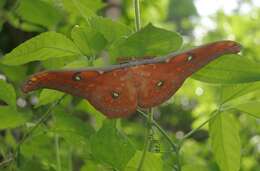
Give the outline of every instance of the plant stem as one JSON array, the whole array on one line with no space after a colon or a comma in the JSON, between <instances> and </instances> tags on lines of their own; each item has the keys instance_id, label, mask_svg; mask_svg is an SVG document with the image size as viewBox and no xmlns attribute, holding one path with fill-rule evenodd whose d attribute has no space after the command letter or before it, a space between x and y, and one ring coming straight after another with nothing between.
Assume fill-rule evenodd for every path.
<instances>
[{"instance_id":1,"label":"plant stem","mask_svg":"<svg viewBox=\"0 0 260 171\"><path fill-rule=\"evenodd\" d=\"M152 120L152 123L158 130L166 139L172 147L174 150L175 151L177 150L178 146L178 145L173 142L169 136L164 130L156 121ZM148 116L141 110L139 109L137 110L143 117L148 118Z\"/></svg>"},{"instance_id":2,"label":"plant stem","mask_svg":"<svg viewBox=\"0 0 260 171\"><path fill-rule=\"evenodd\" d=\"M55 143L56 157L57 167L57 171L61 171L61 167L60 152L59 141L59 137L57 133L55 136Z\"/></svg>"},{"instance_id":3,"label":"plant stem","mask_svg":"<svg viewBox=\"0 0 260 171\"><path fill-rule=\"evenodd\" d=\"M179 157L179 152L180 148L179 145L173 142L170 137L166 132L157 122L152 119L151 121L151 125L155 126L158 130L166 139L172 147L173 150L175 151L177 160L176 165L176 171L180 171L181 169L181 167ZM150 117L146 115L148 114L146 114L141 110L139 109L137 110L143 117L148 118Z\"/></svg>"},{"instance_id":4,"label":"plant stem","mask_svg":"<svg viewBox=\"0 0 260 171\"><path fill-rule=\"evenodd\" d=\"M65 95L63 95L60 99L56 101L57 102L52 105L52 107L51 105L48 109L43 115L37 122L34 127L31 128L25 135L18 145L21 145L39 126L42 123L48 119L51 114L51 111L64 99Z\"/></svg>"},{"instance_id":5,"label":"plant stem","mask_svg":"<svg viewBox=\"0 0 260 171\"><path fill-rule=\"evenodd\" d=\"M30 137L35 130L39 127L41 123L45 122L50 116L51 115L51 111L63 100L66 95L63 95L60 99L56 101L53 105L48 108L48 109L36 123L34 127L33 127L26 133L22 139L18 144L15 150L15 153L10 162L14 161L15 158L16 160L19 156L19 153L21 145Z\"/></svg>"},{"instance_id":6,"label":"plant stem","mask_svg":"<svg viewBox=\"0 0 260 171\"><path fill-rule=\"evenodd\" d=\"M216 116L219 112L218 110L213 110L215 111L211 112L211 116L199 126L196 128L192 130L185 135L184 136L181 141L182 142L186 139L193 135L193 134L205 125Z\"/></svg>"},{"instance_id":7,"label":"plant stem","mask_svg":"<svg viewBox=\"0 0 260 171\"><path fill-rule=\"evenodd\" d=\"M136 31L139 31L141 28L141 21L140 6L140 1L138 0L133 0L134 7L135 11L135 21Z\"/></svg>"},{"instance_id":8,"label":"plant stem","mask_svg":"<svg viewBox=\"0 0 260 171\"><path fill-rule=\"evenodd\" d=\"M137 171L141 171L142 170L143 162L144 164L146 154L149 149L151 141L152 132L152 128L153 114L153 110L152 107L149 113L148 112L147 122L147 126L146 130L145 141L143 151L140 162L139 161L139 165Z\"/></svg>"},{"instance_id":9,"label":"plant stem","mask_svg":"<svg viewBox=\"0 0 260 171\"><path fill-rule=\"evenodd\" d=\"M73 171L73 165L72 167L73 163L72 152L72 148L70 145L69 150L69 155L68 168L69 171Z\"/></svg>"}]
</instances>

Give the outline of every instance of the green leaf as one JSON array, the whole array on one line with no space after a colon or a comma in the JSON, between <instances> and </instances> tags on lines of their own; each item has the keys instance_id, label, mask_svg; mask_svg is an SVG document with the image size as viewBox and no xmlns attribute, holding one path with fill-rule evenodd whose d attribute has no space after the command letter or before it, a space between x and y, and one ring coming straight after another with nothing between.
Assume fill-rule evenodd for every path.
<instances>
[{"instance_id":1,"label":"green leaf","mask_svg":"<svg viewBox=\"0 0 260 171\"><path fill-rule=\"evenodd\" d=\"M260 90L260 82L253 82L255 83L238 84L230 85L226 85L222 86L222 96L221 103L225 103L232 100L240 97L249 93Z\"/></svg>"},{"instance_id":2,"label":"green leaf","mask_svg":"<svg viewBox=\"0 0 260 171\"><path fill-rule=\"evenodd\" d=\"M0 99L4 101L12 108L15 110L16 108L16 93L14 87L10 84L6 83L4 80L0 80Z\"/></svg>"},{"instance_id":3,"label":"green leaf","mask_svg":"<svg viewBox=\"0 0 260 171\"><path fill-rule=\"evenodd\" d=\"M0 109L0 119L1 117L0 124L0 130L10 128L15 128L24 124L25 124L28 118L28 114L18 112L14 109L8 106L1 106Z\"/></svg>"},{"instance_id":4,"label":"green leaf","mask_svg":"<svg viewBox=\"0 0 260 171\"><path fill-rule=\"evenodd\" d=\"M87 59L79 59L81 60L76 60L70 63L69 63L63 67L65 68L63 69L74 69L85 68L89 66L89 63Z\"/></svg>"},{"instance_id":5,"label":"green leaf","mask_svg":"<svg viewBox=\"0 0 260 171\"><path fill-rule=\"evenodd\" d=\"M71 36L75 43L78 47L83 53L84 54L88 56L93 56L97 55L100 51L104 49L107 43L107 42L103 35L95 30L89 27L84 27L76 26L72 29Z\"/></svg>"},{"instance_id":6,"label":"green leaf","mask_svg":"<svg viewBox=\"0 0 260 171\"><path fill-rule=\"evenodd\" d=\"M237 120L234 118L232 114L224 112L217 115L209 122L209 129L211 141L212 150L217 162L219 167L220 167L221 171L238 171L240 168L240 163L241 155L240 151L241 145L240 146L239 128Z\"/></svg>"},{"instance_id":7,"label":"green leaf","mask_svg":"<svg viewBox=\"0 0 260 171\"><path fill-rule=\"evenodd\" d=\"M62 0L63 2L63 4L66 10L72 14L78 16L80 16L86 19L86 20L90 17L94 15L95 15L96 12L102 8L103 8L104 5L101 0L66 0Z\"/></svg>"},{"instance_id":8,"label":"green leaf","mask_svg":"<svg viewBox=\"0 0 260 171\"><path fill-rule=\"evenodd\" d=\"M39 99L39 103L35 106L36 108L41 106L49 104L56 101L57 100L61 98L64 94L64 93L59 91L48 89L43 89L40 94Z\"/></svg>"},{"instance_id":9,"label":"green leaf","mask_svg":"<svg viewBox=\"0 0 260 171\"><path fill-rule=\"evenodd\" d=\"M77 109L85 112L88 113L95 118L93 122L94 126L95 124L95 129L100 129L104 120L105 120L105 116L100 112L95 109L87 100L81 100L81 101L75 108Z\"/></svg>"},{"instance_id":10,"label":"green leaf","mask_svg":"<svg viewBox=\"0 0 260 171\"><path fill-rule=\"evenodd\" d=\"M55 120L54 125L52 129L52 131L63 137L67 141L71 144L78 145L82 145L86 147L90 137L94 132L94 130L92 127L76 117L72 115L68 114L63 110L57 110L57 109L54 111L55 115Z\"/></svg>"},{"instance_id":11,"label":"green leaf","mask_svg":"<svg viewBox=\"0 0 260 171\"><path fill-rule=\"evenodd\" d=\"M182 169L180 170L185 171L194 171L194 168L196 168L196 170L201 171L208 171L210 170L206 167L201 165L196 164L198 165L194 164L190 164L182 166Z\"/></svg>"},{"instance_id":12,"label":"green leaf","mask_svg":"<svg viewBox=\"0 0 260 171\"><path fill-rule=\"evenodd\" d=\"M237 55L225 55L212 62L193 75L193 79L194 78L201 81L211 83L226 83L230 84L239 83L244 83L258 81L260 80L260 63L257 63L250 60L248 58Z\"/></svg>"},{"instance_id":13,"label":"green leaf","mask_svg":"<svg viewBox=\"0 0 260 171\"><path fill-rule=\"evenodd\" d=\"M80 59L84 57L76 56L67 56L65 57L55 58L51 58L44 61L42 61L42 64L45 69L52 70L56 70L64 67L68 64L72 62L80 60Z\"/></svg>"},{"instance_id":14,"label":"green leaf","mask_svg":"<svg viewBox=\"0 0 260 171\"><path fill-rule=\"evenodd\" d=\"M56 58L76 55L80 55L81 54L77 47L76 47L72 41L63 35L55 32L47 32L39 35L23 43L14 49L9 53L2 58L1 61L2 63L8 65L19 65L27 63L33 61L41 61L46 60L52 58Z\"/></svg>"},{"instance_id":15,"label":"green leaf","mask_svg":"<svg viewBox=\"0 0 260 171\"><path fill-rule=\"evenodd\" d=\"M10 66L4 65L0 63L0 71L2 71L7 77L9 79L12 81L17 82L23 82L27 76L27 66Z\"/></svg>"},{"instance_id":16,"label":"green leaf","mask_svg":"<svg viewBox=\"0 0 260 171\"><path fill-rule=\"evenodd\" d=\"M260 110L259 105L260 107L260 101L250 101L252 102L248 102L240 104L233 106L235 108L239 110L240 111L253 116L259 118L260 118Z\"/></svg>"},{"instance_id":17,"label":"green leaf","mask_svg":"<svg viewBox=\"0 0 260 171\"><path fill-rule=\"evenodd\" d=\"M113 121L109 120L105 120L101 129L95 134L91 137L91 148L93 156L99 162L108 164L115 168L119 170L123 170L123 169L131 158L132 158L135 153L135 149L134 147L128 138L116 129L116 122L114 119Z\"/></svg>"},{"instance_id":18,"label":"green leaf","mask_svg":"<svg viewBox=\"0 0 260 171\"><path fill-rule=\"evenodd\" d=\"M101 33L109 43L110 44L124 37L129 35L132 31L129 27L119 22L113 21L110 19L105 18L101 17L94 17L89 21L91 27Z\"/></svg>"},{"instance_id":19,"label":"green leaf","mask_svg":"<svg viewBox=\"0 0 260 171\"><path fill-rule=\"evenodd\" d=\"M38 159L48 167L52 166L55 166L56 162L55 146L53 141L53 137L46 131L46 128L40 126L32 133L34 134L21 145L21 156L24 156L25 158L32 159Z\"/></svg>"},{"instance_id":20,"label":"green leaf","mask_svg":"<svg viewBox=\"0 0 260 171\"><path fill-rule=\"evenodd\" d=\"M61 12L50 3L47 2L42 0L36 0L38 1L32 0L21 0L17 9L17 12L20 17L24 20L35 24L44 26L50 29L54 28L61 19L62 17Z\"/></svg>"},{"instance_id":21,"label":"green leaf","mask_svg":"<svg viewBox=\"0 0 260 171\"><path fill-rule=\"evenodd\" d=\"M146 155L145 159L143 164L142 171L162 171L163 169L163 162L160 153L155 153L147 152ZM137 170L142 156L142 152L141 151L137 151L133 157L129 162L126 167L125 171L135 171Z\"/></svg>"},{"instance_id":22,"label":"green leaf","mask_svg":"<svg viewBox=\"0 0 260 171\"><path fill-rule=\"evenodd\" d=\"M6 0L0 0L0 8L3 8L6 3Z\"/></svg>"},{"instance_id":23,"label":"green leaf","mask_svg":"<svg viewBox=\"0 0 260 171\"><path fill-rule=\"evenodd\" d=\"M181 47L182 43L182 39L180 35L175 32L170 31L155 27L151 24L150 24L138 32L135 33L123 40L119 41L113 45L113 46L110 50L110 55L115 58L116 57L136 57L153 56L151 57L162 55L175 51Z\"/></svg>"},{"instance_id":24,"label":"green leaf","mask_svg":"<svg viewBox=\"0 0 260 171\"><path fill-rule=\"evenodd\" d=\"M25 158L22 158L22 162L23 161L17 170L18 171L37 171L35 170L40 171L48 171L48 169L46 169L42 163L37 159L33 158L35 159L29 159L29 160Z\"/></svg>"}]
</instances>

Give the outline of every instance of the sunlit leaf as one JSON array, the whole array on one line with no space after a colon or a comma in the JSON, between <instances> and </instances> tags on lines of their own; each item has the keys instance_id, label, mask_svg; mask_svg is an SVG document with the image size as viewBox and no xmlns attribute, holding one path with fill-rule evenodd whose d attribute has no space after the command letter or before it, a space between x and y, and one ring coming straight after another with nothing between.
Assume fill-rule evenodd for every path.
<instances>
[{"instance_id":1,"label":"sunlit leaf","mask_svg":"<svg viewBox=\"0 0 260 171\"><path fill-rule=\"evenodd\" d=\"M250 101L252 102L248 102L240 104L233 106L235 108L247 114L252 115L256 117L260 118L260 110L259 105L260 107L260 101Z\"/></svg>"},{"instance_id":2,"label":"sunlit leaf","mask_svg":"<svg viewBox=\"0 0 260 171\"><path fill-rule=\"evenodd\" d=\"M9 79L12 81L16 82L20 82L24 81L27 75L26 76L27 68L26 66L10 66L4 65L0 63L0 71L4 73L7 77Z\"/></svg>"},{"instance_id":3,"label":"sunlit leaf","mask_svg":"<svg viewBox=\"0 0 260 171\"><path fill-rule=\"evenodd\" d=\"M209 171L209 169L207 167L199 165L191 164L186 165L182 166L182 171L194 171L194 168L196 168L196 170L201 171Z\"/></svg>"},{"instance_id":4,"label":"sunlit leaf","mask_svg":"<svg viewBox=\"0 0 260 171\"><path fill-rule=\"evenodd\" d=\"M10 65L18 65L27 63L33 61L39 61L46 60L50 58L66 57L67 56L79 55L81 54L77 47L76 47L72 41L63 35L55 32L45 32L25 42L14 49L9 53L6 55L4 57L1 61L3 64Z\"/></svg>"},{"instance_id":5,"label":"sunlit leaf","mask_svg":"<svg viewBox=\"0 0 260 171\"><path fill-rule=\"evenodd\" d=\"M241 145L240 146L239 128L237 120L234 118L232 114L224 112L219 114L212 119L209 124L209 128L211 141L212 150L218 165L220 167L221 171L238 171L240 168L240 161L241 155L240 151Z\"/></svg>"},{"instance_id":6,"label":"sunlit leaf","mask_svg":"<svg viewBox=\"0 0 260 171\"><path fill-rule=\"evenodd\" d=\"M42 61L42 64L45 69L52 70L56 70L64 67L70 63L75 61L82 60L80 59L84 57L82 57L77 55L75 56L70 56L55 58L50 58L46 60Z\"/></svg>"},{"instance_id":7,"label":"sunlit leaf","mask_svg":"<svg viewBox=\"0 0 260 171\"><path fill-rule=\"evenodd\" d=\"M101 33L97 32L96 29L97 28L93 29L90 27L84 27L76 26L72 29L71 36L72 38L75 43L78 47L83 53L84 54L88 56L94 56L102 50L103 50L107 43L106 39L104 37Z\"/></svg>"},{"instance_id":8,"label":"sunlit leaf","mask_svg":"<svg viewBox=\"0 0 260 171\"><path fill-rule=\"evenodd\" d=\"M245 83L249 82L260 81L260 64L248 59L248 58L237 55L225 55L212 62L193 75L193 78L204 82L215 83Z\"/></svg>"},{"instance_id":9,"label":"sunlit leaf","mask_svg":"<svg viewBox=\"0 0 260 171\"><path fill-rule=\"evenodd\" d=\"M59 91L48 89L43 89L40 94L39 99L39 103L34 107L38 107L49 104L56 101L61 98L64 94L64 93Z\"/></svg>"},{"instance_id":10,"label":"sunlit leaf","mask_svg":"<svg viewBox=\"0 0 260 171\"><path fill-rule=\"evenodd\" d=\"M25 113L18 112L14 109L8 106L1 106L0 109L0 119L1 117L0 124L0 131L1 129L14 128L20 126L26 123L27 120L29 115Z\"/></svg>"},{"instance_id":11,"label":"sunlit leaf","mask_svg":"<svg viewBox=\"0 0 260 171\"><path fill-rule=\"evenodd\" d=\"M15 110L16 108L16 93L14 87L10 84L9 84L2 80L0 80L0 99L4 101L12 108Z\"/></svg>"},{"instance_id":12,"label":"sunlit leaf","mask_svg":"<svg viewBox=\"0 0 260 171\"><path fill-rule=\"evenodd\" d=\"M222 86L222 90L221 103L224 103L237 98L247 94L251 92L257 91L260 90L260 82L253 82L255 83L240 84L226 85Z\"/></svg>"},{"instance_id":13,"label":"sunlit leaf","mask_svg":"<svg viewBox=\"0 0 260 171\"><path fill-rule=\"evenodd\" d=\"M142 171L159 171L163 170L163 162L161 156L161 154L157 153L155 153L147 152L142 168ZM142 152L141 151L137 151L133 157L129 162L126 167L125 171L135 171L137 170L142 156Z\"/></svg>"},{"instance_id":14,"label":"sunlit leaf","mask_svg":"<svg viewBox=\"0 0 260 171\"><path fill-rule=\"evenodd\" d=\"M111 165L111 166L120 170L124 170L123 169L131 158L132 158L135 153L135 148L127 137L116 129L116 121L105 120L101 129L95 134L91 137L91 148L93 155L93 156L97 161Z\"/></svg>"},{"instance_id":15,"label":"sunlit leaf","mask_svg":"<svg viewBox=\"0 0 260 171\"><path fill-rule=\"evenodd\" d=\"M66 10L72 14L77 15L75 16L80 16L86 19L88 19L92 16L95 15L95 11L96 12L104 6L103 2L100 0L62 0L63 3Z\"/></svg>"},{"instance_id":16,"label":"sunlit leaf","mask_svg":"<svg viewBox=\"0 0 260 171\"><path fill-rule=\"evenodd\" d=\"M177 50L178 49L179 49L182 44L182 39L180 35L178 33L170 31L155 27L151 24L149 24L144 28L138 32L137 32L133 34L127 38L117 42L113 46L110 50L110 55L115 58L116 57L141 57L150 56L154 57L155 56L164 55Z\"/></svg>"},{"instance_id":17,"label":"sunlit leaf","mask_svg":"<svg viewBox=\"0 0 260 171\"><path fill-rule=\"evenodd\" d=\"M94 17L89 21L91 27L99 32L104 35L105 39L110 43L112 43L124 37L129 35L132 31L129 27L121 23L114 21L111 20L111 19L100 17Z\"/></svg>"},{"instance_id":18,"label":"sunlit leaf","mask_svg":"<svg viewBox=\"0 0 260 171\"><path fill-rule=\"evenodd\" d=\"M81 60L76 60L67 64L68 65L65 65L64 69L76 69L87 68L89 65L89 61L86 59L79 59Z\"/></svg>"},{"instance_id":19,"label":"sunlit leaf","mask_svg":"<svg viewBox=\"0 0 260 171\"><path fill-rule=\"evenodd\" d=\"M17 9L17 12L20 17L24 20L29 22L32 23L44 26L50 29L55 27L56 24L60 21L62 17L61 12L50 3L47 2L42 0L36 0L38 1L32 0L21 0Z\"/></svg>"}]
</instances>

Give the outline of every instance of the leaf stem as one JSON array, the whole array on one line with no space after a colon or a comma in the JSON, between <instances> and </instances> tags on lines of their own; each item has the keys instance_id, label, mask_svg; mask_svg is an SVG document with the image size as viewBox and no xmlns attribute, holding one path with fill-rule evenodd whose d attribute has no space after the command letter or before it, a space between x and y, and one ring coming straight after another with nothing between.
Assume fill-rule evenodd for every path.
<instances>
[{"instance_id":1,"label":"leaf stem","mask_svg":"<svg viewBox=\"0 0 260 171\"><path fill-rule=\"evenodd\" d=\"M56 101L57 102L52 105L52 107L51 105L48 109L43 115L37 122L34 127L31 128L25 135L18 145L21 145L28 137L29 139L29 137L40 125L42 123L48 119L51 114L51 111L64 99L65 95L63 95L60 99Z\"/></svg>"},{"instance_id":2,"label":"leaf stem","mask_svg":"<svg viewBox=\"0 0 260 171\"><path fill-rule=\"evenodd\" d=\"M172 147L174 150L175 151L177 150L178 146L178 145L173 142L170 137L162 127L154 120L152 120L153 127L154 125L158 130L166 139ZM143 117L148 118L147 114L146 114L141 110L139 109L137 110Z\"/></svg>"},{"instance_id":3,"label":"leaf stem","mask_svg":"<svg viewBox=\"0 0 260 171\"><path fill-rule=\"evenodd\" d=\"M71 171L73 171L73 163L72 152L72 148L73 147L69 146L69 153L68 151L69 155L68 166L68 170Z\"/></svg>"},{"instance_id":4,"label":"leaf stem","mask_svg":"<svg viewBox=\"0 0 260 171\"><path fill-rule=\"evenodd\" d=\"M136 31L139 31L141 28L141 21L140 6L140 1L138 0L133 0L134 7L135 11L135 23Z\"/></svg>"},{"instance_id":5,"label":"leaf stem","mask_svg":"<svg viewBox=\"0 0 260 171\"><path fill-rule=\"evenodd\" d=\"M34 127L33 127L26 133L22 139L18 144L15 150L15 151L14 155L9 162L11 162L18 159L19 155L20 148L21 146L32 134L40 125L40 124L44 122L50 117L51 113L52 110L63 100L66 95L63 95L60 99L56 101L53 105L48 108L48 109L36 123Z\"/></svg>"},{"instance_id":6,"label":"leaf stem","mask_svg":"<svg viewBox=\"0 0 260 171\"><path fill-rule=\"evenodd\" d=\"M209 118L196 128L192 130L185 135L183 137L181 141L182 142L186 139L187 139L200 129L205 125L216 116L219 112L218 110L213 110L215 111L211 112L211 116Z\"/></svg>"},{"instance_id":7,"label":"leaf stem","mask_svg":"<svg viewBox=\"0 0 260 171\"><path fill-rule=\"evenodd\" d=\"M59 136L57 133L55 136L55 143L56 157L57 171L61 171L61 166L60 151L59 140Z\"/></svg>"},{"instance_id":8,"label":"leaf stem","mask_svg":"<svg viewBox=\"0 0 260 171\"><path fill-rule=\"evenodd\" d=\"M179 157L179 152L180 146L172 141L170 137L166 132L156 121L152 119L151 122L152 126L155 126L161 134L162 134L172 147L173 150L175 151L177 158L176 170L179 171L181 170L180 162ZM143 117L148 118L150 117L146 115L148 114L145 114L142 110L138 109L137 110Z\"/></svg>"},{"instance_id":9,"label":"leaf stem","mask_svg":"<svg viewBox=\"0 0 260 171\"><path fill-rule=\"evenodd\" d=\"M151 136L153 136L152 132L152 128L153 114L153 109L152 107L149 113L148 111L147 122L147 126L146 130L145 141L143 151L140 162L139 161L139 165L137 171L141 171L142 169L146 154L149 149L151 142L151 138L152 140Z\"/></svg>"}]
</instances>

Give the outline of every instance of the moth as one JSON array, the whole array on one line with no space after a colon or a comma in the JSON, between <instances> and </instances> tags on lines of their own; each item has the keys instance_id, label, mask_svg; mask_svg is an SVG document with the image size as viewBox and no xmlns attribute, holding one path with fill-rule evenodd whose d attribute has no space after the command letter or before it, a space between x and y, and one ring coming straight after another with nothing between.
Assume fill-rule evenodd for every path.
<instances>
[{"instance_id":1,"label":"moth","mask_svg":"<svg viewBox=\"0 0 260 171\"><path fill-rule=\"evenodd\" d=\"M196 48L176 54L175 52L164 57L158 57L133 61L126 63L114 65L104 68L91 68L75 70L44 71L33 75L26 81L22 88L23 92L27 93L39 89L45 88L57 90L70 94L74 96L78 96L88 100L94 107L108 117L111 118L125 117L135 113L137 107L144 108L150 108L161 104L173 96L187 78L207 64L218 57L225 54L234 54L240 52L242 46L238 43L233 41L220 41L200 46Z\"/></svg>"}]
</instances>

